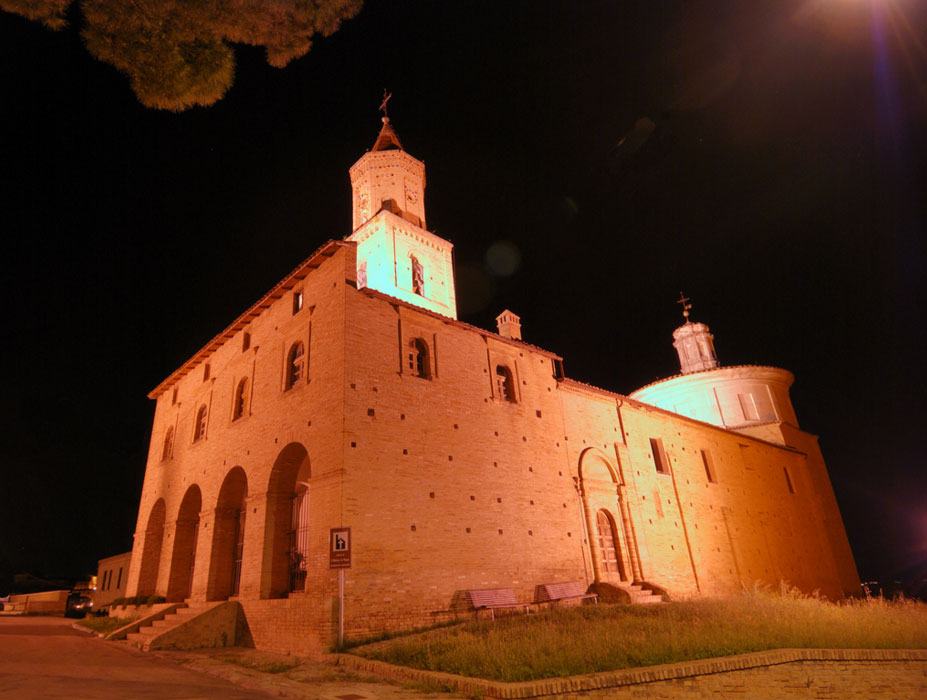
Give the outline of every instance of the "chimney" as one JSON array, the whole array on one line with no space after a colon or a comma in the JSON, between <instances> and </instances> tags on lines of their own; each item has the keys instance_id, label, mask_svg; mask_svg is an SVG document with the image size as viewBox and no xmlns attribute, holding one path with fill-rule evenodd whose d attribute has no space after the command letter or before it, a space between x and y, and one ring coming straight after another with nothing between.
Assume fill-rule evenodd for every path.
<instances>
[{"instance_id":1,"label":"chimney","mask_svg":"<svg viewBox=\"0 0 927 700\"><path fill-rule=\"evenodd\" d=\"M499 335L506 338L518 340L522 340L520 318L511 311L506 309L500 315L496 317L497 326Z\"/></svg>"}]
</instances>

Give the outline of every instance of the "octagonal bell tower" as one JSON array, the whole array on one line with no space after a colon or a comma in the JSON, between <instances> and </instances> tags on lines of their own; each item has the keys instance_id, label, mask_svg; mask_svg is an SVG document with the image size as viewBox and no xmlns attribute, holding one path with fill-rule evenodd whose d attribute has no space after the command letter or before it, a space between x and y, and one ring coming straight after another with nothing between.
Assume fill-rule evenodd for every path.
<instances>
[{"instance_id":1,"label":"octagonal bell tower","mask_svg":"<svg viewBox=\"0 0 927 700\"><path fill-rule=\"evenodd\" d=\"M427 230L424 205L425 165L406 152L385 113L384 99L382 126L373 148L362 156L349 170L352 189L352 232L346 239L357 243L357 286L374 289L407 302L455 319L457 315L451 243Z\"/></svg>"}]
</instances>

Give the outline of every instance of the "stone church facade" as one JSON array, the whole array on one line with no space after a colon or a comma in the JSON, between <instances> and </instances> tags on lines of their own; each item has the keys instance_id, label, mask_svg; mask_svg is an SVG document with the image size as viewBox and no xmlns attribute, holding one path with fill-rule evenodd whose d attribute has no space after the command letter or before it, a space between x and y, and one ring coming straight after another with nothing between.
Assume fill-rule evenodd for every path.
<instances>
[{"instance_id":1,"label":"stone church facade","mask_svg":"<svg viewBox=\"0 0 927 700\"><path fill-rule=\"evenodd\" d=\"M343 241L328 241L149 394L156 408L126 594L162 594L170 601L238 600L257 647L312 654L331 646L337 618L338 572L329 568L329 529L351 527L353 566L344 573L344 626L347 637L431 623L449 610L466 589L512 588L523 602L534 600L536 586L560 581L605 582L621 590L636 582L670 597L723 595L781 581L837 599L859 589L856 569L816 437L800 430L787 393L792 375L772 367L718 367L707 326L687 322L676 332L683 373L626 396L568 379L560 356L522 341L518 316L502 313L495 333L457 321L451 244L425 229L424 164L405 152L386 118L376 144L351 169L354 232Z\"/></svg>"}]
</instances>

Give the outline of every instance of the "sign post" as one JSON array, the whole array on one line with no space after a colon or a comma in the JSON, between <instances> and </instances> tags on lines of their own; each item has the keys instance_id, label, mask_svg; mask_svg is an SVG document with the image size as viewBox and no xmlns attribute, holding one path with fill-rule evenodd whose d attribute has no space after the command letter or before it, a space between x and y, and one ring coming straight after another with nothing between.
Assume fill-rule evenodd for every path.
<instances>
[{"instance_id":1,"label":"sign post","mask_svg":"<svg viewBox=\"0 0 927 700\"><path fill-rule=\"evenodd\" d=\"M330 560L329 565L330 569L337 569L339 574L338 611L338 648L340 649L343 645L344 613L344 570L351 567L351 527L346 527L330 528L330 544L329 548Z\"/></svg>"}]
</instances>

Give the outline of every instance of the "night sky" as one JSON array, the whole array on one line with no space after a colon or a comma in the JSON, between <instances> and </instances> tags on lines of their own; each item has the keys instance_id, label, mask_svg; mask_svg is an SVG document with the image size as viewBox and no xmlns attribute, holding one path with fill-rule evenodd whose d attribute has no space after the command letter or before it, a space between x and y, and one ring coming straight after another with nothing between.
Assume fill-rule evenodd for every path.
<instances>
[{"instance_id":1,"label":"night sky","mask_svg":"<svg viewBox=\"0 0 927 700\"><path fill-rule=\"evenodd\" d=\"M70 29L55 33L13 15L0 13L0 230L3 234L2 431L0 474L0 571L77 577L95 572L96 560L131 548L154 408L147 393L326 240L351 233L349 168L376 140L383 88L393 92L389 116L406 150L426 163L428 228L455 243L460 320L493 330L495 314L507 307L521 315L525 340L563 356L567 375L623 394L679 371L670 332L683 321L676 301L681 290L693 300L693 320L709 323L722 364L769 364L796 374L792 396L801 427L819 437L862 579L888 579L927 569L927 461L925 454L925 254L927 209L927 3L910 0L469 1L367 0L361 14L285 69L270 68L258 48L239 48L236 83L221 103L177 114L147 110L137 103L124 77L83 50L75 12Z\"/></svg>"}]
</instances>

